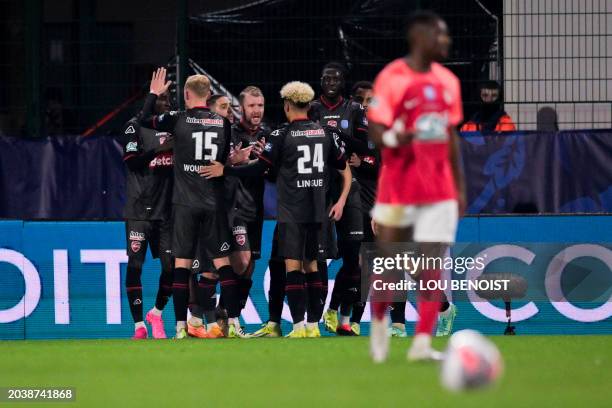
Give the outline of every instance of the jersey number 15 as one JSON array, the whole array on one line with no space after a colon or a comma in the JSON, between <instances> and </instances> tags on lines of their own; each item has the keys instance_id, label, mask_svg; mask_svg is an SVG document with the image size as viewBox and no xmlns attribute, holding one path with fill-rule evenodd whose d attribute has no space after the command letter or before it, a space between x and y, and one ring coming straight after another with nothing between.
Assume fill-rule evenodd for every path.
<instances>
[{"instance_id":1,"label":"jersey number 15","mask_svg":"<svg viewBox=\"0 0 612 408\"><path fill-rule=\"evenodd\" d=\"M219 135L215 132L192 132L192 139L195 139L195 160L204 160L213 161L217 159L218 149L217 145L213 143L213 139L216 139ZM204 154L204 150L206 150L207 154Z\"/></svg>"}]
</instances>

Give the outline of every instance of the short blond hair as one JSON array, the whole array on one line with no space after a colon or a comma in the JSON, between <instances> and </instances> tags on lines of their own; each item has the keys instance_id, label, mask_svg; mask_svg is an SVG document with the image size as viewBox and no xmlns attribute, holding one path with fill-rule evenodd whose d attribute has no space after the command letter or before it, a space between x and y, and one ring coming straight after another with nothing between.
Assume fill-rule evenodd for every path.
<instances>
[{"instance_id":1,"label":"short blond hair","mask_svg":"<svg viewBox=\"0 0 612 408\"><path fill-rule=\"evenodd\" d=\"M208 77L204 75L193 75L188 77L185 83L185 88L193 92L196 96L201 97L207 97L210 92L210 81Z\"/></svg>"},{"instance_id":2,"label":"short blond hair","mask_svg":"<svg viewBox=\"0 0 612 408\"><path fill-rule=\"evenodd\" d=\"M310 85L306 83L298 81L293 81L284 85L281 90L280 94L283 99L288 101L300 108L305 108L313 99L315 94L314 91Z\"/></svg>"},{"instance_id":3,"label":"short blond hair","mask_svg":"<svg viewBox=\"0 0 612 408\"><path fill-rule=\"evenodd\" d=\"M246 95L250 95L254 97L264 97L263 93L259 87L250 85L243 89L239 95L239 104L242 105Z\"/></svg>"}]
</instances>

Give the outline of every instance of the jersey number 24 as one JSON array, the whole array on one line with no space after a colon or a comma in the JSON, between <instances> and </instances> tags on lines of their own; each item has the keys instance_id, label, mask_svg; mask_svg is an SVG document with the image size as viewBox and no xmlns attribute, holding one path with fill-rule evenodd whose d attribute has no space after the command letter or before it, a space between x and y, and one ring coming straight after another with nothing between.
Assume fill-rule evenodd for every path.
<instances>
[{"instance_id":1,"label":"jersey number 24","mask_svg":"<svg viewBox=\"0 0 612 408\"><path fill-rule=\"evenodd\" d=\"M311 174L314 167L320 173L324 172L323 149L322 144L318 143L313 146L314 150L313 154L311 154L311 146L307 145L301 145L297 146L297 150L302 153L302 157L298 158L297 164L298 166L298 174Z\"/></svg>"}]
</instances>

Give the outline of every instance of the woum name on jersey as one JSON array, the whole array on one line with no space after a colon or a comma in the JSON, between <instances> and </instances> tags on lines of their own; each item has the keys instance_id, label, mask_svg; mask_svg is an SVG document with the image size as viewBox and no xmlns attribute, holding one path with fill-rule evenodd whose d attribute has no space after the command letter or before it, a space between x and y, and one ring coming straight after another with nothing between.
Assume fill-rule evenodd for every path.
<instances>
[{"instance_id":1,"label":"woum name on jersey","mask_svg":"<svg viewBox=\"0 0 612 408\"><path fill-rule=\"evenodd\" d=\"M184 171L187 172L199 172L204 166L202 165L188 164L184 164Z\"/></svg>"}]
</instances>

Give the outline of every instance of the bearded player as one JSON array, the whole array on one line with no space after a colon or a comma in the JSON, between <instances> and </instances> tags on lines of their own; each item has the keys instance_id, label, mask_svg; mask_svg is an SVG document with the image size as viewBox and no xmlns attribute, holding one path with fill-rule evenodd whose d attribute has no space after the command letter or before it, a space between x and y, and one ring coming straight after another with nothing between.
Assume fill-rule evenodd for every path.
<instances>
[{"instance_id":1,"label":"bearded player","mask_svg":"<svg viewBox=\"0 0 612 408\"><path fill-rule=\"evenodd\" d=\"M372 214L377 226L377 243L383 252L386 244L397 242L417 242L421 248L428 247L423 243L438 243L436 255L444 254L445 246L454 242L459 216L465 208L465 190L463 176L459 166L458 138L456 127L462 120L462 109L459 79L439 63L448 56L451 41L446 23L436 14L429 12L418 12L409 18L406 32L409 48L409 54L388 64L379 74L374 85L374 98L368 110L370 138L382 149L382 164L376 201ZM441 291L420 291L417 302L419 318L415 329L416 333L408 353L408 360L438 359L441 355L431 348L431 337L440 306ZM370 352L375 363L386 360L389 346L387 309L389 301L372 302L372 321L370 343ZM420 270L413 275L417 280L426 281L439 278L440 271Z\"/></svg>"}]
</instances>

